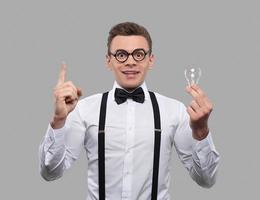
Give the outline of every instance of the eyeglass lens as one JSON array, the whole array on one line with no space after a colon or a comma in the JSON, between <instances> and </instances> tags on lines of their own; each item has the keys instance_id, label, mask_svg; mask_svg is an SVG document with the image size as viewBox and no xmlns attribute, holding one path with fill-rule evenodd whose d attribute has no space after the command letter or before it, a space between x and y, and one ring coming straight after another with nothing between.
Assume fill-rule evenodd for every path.
<instances>
[{"instance_id":1,"label":"eyeglass lens","mask_svg":"<svg viewBox=\"0 0 260 200\"><path fill-rule=\"evenodd\" d=\"M145 57L147 53L142 49L136 49L131 53L126 52L128 51L122 50L118 50L115 55L115 58L120 62L124 62L128 59L129 55L132 55L134 59L134 60L138 61L142 61Z\"/></svg>"}]
</instances>

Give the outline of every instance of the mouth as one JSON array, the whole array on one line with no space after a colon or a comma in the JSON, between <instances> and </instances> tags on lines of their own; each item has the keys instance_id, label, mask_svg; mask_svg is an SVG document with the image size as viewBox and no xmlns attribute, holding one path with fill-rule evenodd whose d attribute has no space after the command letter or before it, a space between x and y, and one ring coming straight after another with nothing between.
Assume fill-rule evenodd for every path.
<instances>
[{"instance_id":1,"label":"mouth","mask_svg":"<svg viewBox=\"0 0 260 200\"><path fill-rule=\"evenodd\" d=\"M135 75L141 73L138 71L122 71L123 74L128 75Z\"/></svg>"},{"instance_id":2,"label":"mouth","mask_svg":"<svg viewBox=\"0 0 260 200\"><path fill-rule=\"evenodd\" d=\"M127 71L122 71L122 72L125 76L127 79L135 79L140 72L140 71L126 70Z\"/></svg>"}]
</instances>

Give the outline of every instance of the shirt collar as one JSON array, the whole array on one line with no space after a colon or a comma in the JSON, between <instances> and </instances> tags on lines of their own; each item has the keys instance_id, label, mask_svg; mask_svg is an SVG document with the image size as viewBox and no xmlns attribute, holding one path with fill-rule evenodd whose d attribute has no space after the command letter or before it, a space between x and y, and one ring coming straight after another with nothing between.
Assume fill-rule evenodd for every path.
<instances>
[{"instance_id":1,"label":"shirt collar","mask_svg":"<svg viewBox=\"0 0 260 200\"><path fill-rule=\"evenodd\" d=\"M138 87L141 87L143 89L145 96L145 100L149 99L150 97L149 96L149 92L146 85L145 81ZM113 99L114 97L114 93L116 88L118 88L125 89L121 87L117 82L118 81L114 81L113 88L112 89Z\"/></svg>"}]
</instances>

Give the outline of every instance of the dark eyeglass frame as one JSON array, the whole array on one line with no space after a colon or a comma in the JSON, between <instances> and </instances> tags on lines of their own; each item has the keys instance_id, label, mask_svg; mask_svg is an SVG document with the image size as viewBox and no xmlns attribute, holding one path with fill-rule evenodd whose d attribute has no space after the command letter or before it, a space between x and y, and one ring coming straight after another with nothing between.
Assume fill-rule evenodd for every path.
<instances>
[{"instance_id":1,"label":"dark eyeglass frame","mask_svg":"<svg viewBox=\"0 0 260 200\"><path fill-rule=\"evenodd\" d=\"M132 53L128 53L126 50L122 49L115 50L117 51L115 53L109 52L110 55L114 56L117 61L121 63L123 63L127 61L129 57L129 55L131 55L135 61L139 62L144 60L147 54L151 53L151 50L145 51L144 49L140 48L133 50ZM144 53L144 57L140 60L141 59L136 59L134 55L135 55L136 52L138 52L141 51ZM126 55L126 59L122 61L117 58L118 53L124 53Z\"/></svg>"}]
</instances>

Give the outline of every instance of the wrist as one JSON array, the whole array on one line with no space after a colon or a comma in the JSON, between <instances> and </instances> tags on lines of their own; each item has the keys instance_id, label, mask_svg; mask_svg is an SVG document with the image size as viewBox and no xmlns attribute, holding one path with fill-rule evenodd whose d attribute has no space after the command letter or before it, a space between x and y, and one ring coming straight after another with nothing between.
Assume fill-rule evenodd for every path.
<instances>
[{"instance_id":1,"label":"wrist","mask_svg":"<svg viewBox=\"0 0 260 200\"><path fill-rule=\"evenodd\" d=\"M65 124L66 120L66 118L61 118L54 116L51 122L50 123L51 127L54 129L58 129L62 128Z\"/></svg>"},{"instance_id":2,"label":"wrist","mask_svg":"<svg viewBox=\"0 0 260 200\"><path fill-rule=\"evenodd\" d=\"M200 141L204 139L208 136L209 132L209 128L207 127L203 128L197 129L196 130L192 130L192 134L193 138Z\"/></svg>"}]
</instances>

